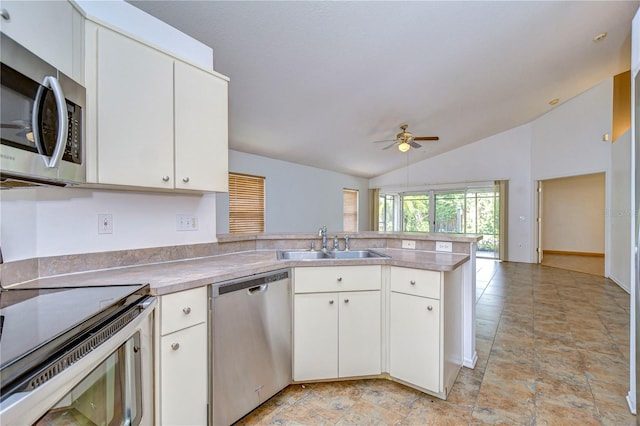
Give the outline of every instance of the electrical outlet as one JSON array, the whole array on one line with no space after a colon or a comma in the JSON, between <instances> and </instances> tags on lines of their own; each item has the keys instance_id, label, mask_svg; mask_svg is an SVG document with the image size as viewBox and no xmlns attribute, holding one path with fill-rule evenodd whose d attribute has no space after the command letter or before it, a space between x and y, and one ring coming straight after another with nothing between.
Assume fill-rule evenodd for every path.
<instances>
[{"instance_id":1,"label":"electrical outlet","mask_svg":"<svg viewBox=\"0 0 640 426\"><path fill-rule=\"evenodd\" d=\"M98 234L113 234L113 218L112 214L98 214Z\"/></svg>"},{"instance_id":2,"label":"electrical outlet","mask_svg":"<svg viewBox=\"0 0 640 426\"><path fill-rule=\"evenodd\" d=\"M198 230L198 221L197 216L192 215L188 215L178 214L176 217L176 231L194 231Z\"/></svg>"},{"instance_id":3,"label":"electrical outlet","mask_svg":"<svg viewBox=\"0 0 640 426\"><path fill-rule=\"evenodd\" d=\"M436 244L436 251L451 252L452 252L452 242L445 242L437 241Z\"/></svg>"},{"instance_id":4,"label":"electrical outlet","mask_svg":"<svg viewBox=\"0 0 640 426\"><path fill-rule=\"evenodd\" d=\"M402 240L402 248L405 249L415 249L416 247L416 242L413 240Z\"/></svg>"}]
</instances>

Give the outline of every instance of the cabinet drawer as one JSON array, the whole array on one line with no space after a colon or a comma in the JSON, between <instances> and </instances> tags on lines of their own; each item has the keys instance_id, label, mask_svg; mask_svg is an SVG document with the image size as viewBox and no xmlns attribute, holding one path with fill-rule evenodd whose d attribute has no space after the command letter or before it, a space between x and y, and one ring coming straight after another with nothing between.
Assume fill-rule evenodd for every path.
<instances>
[{"instance_id":1,"label":"cabinet drawer","mask_svg":"<svg viewBox=\"0 0 640 426\"><path fill-rule=\"evenodd\" d=\"M161 309L161 335L165 335L173 332L199 323L206 322L207 314L207 287L201 287L195 289L162 296L160 301Z\"/></svg>"},{"instance_id":2,"label":"cabinet drawer","mask_svg":"<svg viewBox=\"0 0 640 426\"><path fill-rule=\"evenodd\" d=\"M441 272L398 267L391 267L390 281L391 283L391 291L413 295L432 298L436 299L440 299L440 294Z\"/></svg>"},{"instance_id":3,"label":"cabinet drawer","mask_svg":"<svg viewBox=\"0 0 640 426\"><path fill-rule=\"evenodd\" d=\"M375 290L381 290L381 269L380 265L362 265L358 266L318 267L303 267L295 268L294 277L294 287L295 293L312 293L327 292L350 291Z\"/></svg>"}]
</instances>

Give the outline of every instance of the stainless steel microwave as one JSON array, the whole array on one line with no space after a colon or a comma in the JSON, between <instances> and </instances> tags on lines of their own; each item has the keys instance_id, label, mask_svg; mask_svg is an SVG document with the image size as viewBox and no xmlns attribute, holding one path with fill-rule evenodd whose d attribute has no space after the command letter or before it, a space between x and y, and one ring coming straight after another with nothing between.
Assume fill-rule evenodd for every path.
<instances>
[{"instance_id":1,"label":"stainless steel microwave","mask_svg":"<svg viewBox=\"0 0 640 426\"><path fill-rule=\"evenodd\" d=\"M1 60L0 81L0 188L6 188L36 185L54 185L63 186L86 182L83 117L86 95L85 88L5 35L0 33L0 56Z\"/></svg>"}]
</instances>

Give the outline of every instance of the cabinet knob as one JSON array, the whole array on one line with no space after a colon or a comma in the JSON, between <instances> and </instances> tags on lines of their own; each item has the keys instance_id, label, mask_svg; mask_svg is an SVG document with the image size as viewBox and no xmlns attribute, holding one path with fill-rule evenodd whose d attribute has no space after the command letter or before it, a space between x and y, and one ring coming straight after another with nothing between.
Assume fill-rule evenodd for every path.
<instances>
[{"instance_id":1,"label":"cabinet knob","mask_svg":"<svg viewBox=\"0 0 640 426\"><path fill-rule=\"evenodd\" d=\"M342 280L342 277L338 277L337 280L339 282L343 281Z\"/></svg>"},{"instance_id":2,"label":"cabinet knob","mask_svg":"<svg viewBox=\"0 0 640 426\"><path fill-rule=\"evenodd\" d=\"M415 285L416 284L415 280L411 280L410 283L411 285Z\"/></svg>"},{"instance_id":3,"label":"cabinet knob","mask_svg":"<svg viewBox=\"0 0 640 426\"><path fill-rule=\"evenodd\" d=\"M190 179L189 177L185 177L181 180L185 183L187 183L191 180Z\"/></svg>"},{"instance_id":4,"label":"cabinet knob","mask_svg":"<svg viewBox=\"0 0 640 426\"><path fill-rule=\"evenodd\" d=\"M191 313L191 309L190 307L186 307L182 309L182 310L185 315L189 315Z\"/></svg>"},{"instance_id":5,"label":"cabinet knob","mask_svg":"<svg viewBox=\"0 0 640 426\"><path fill-rule=\"evenodd\" d=\"M429 305L427 308L428 311L432 311L433 310L433 306Z\"/></svg>"},{"instance_id":6,"label":"cabinet knob","mask_svg":"<svg viewBox=\"0 0 640 426\"><path fill-rule=\"evenodd\" d=\"M0 15L2 18L3 19L8 21L9 19L10 21L10 15L7 9L3 8L0 11Z\"/></svg>"},{"instance_id":7,"label":"cabinet knob","mask_svg":"<svg viewBox=\"0 0 640 426\"><path fill-rule=\"evenodd\" d=\"M166 175L162 177L162 179L164 182L168 182L170 178L168 178L170 177Z\"/></svg>"},{"instance_id":8,"label":"cabinet knob","mask_svg":"<svg viewBox=\"0 0 640 426\"><path fill-rule=\"evenodd\" d=\"M329 304L334 304L334 300L329 300Z\"/></svg>"},{"instance_id":9,"label":"cabinet knob","mask_svg":"<svg viewBox=\"0 0 640 426\"><path fill-rule=\"evenodd\" d=\"M175 351L176 351L180 348L180 344L178 343L172 343L171 345L171 349Z\"/></svg>"},{"instance_id":10,"label":"cabinet knob","mask_svg":"<svg viewBox=\"0 0 640 426\"><path fill-rule=\"evenodd\" d=\"M347 298L348 299L344 299L344 303L349 303L349 299Z\"/></svg>"}]
</instances>

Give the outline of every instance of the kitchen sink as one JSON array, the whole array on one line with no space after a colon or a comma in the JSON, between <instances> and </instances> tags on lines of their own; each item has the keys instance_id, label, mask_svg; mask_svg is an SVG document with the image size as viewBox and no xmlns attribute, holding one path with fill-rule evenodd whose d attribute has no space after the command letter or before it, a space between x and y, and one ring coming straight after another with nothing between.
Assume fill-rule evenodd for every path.
<instances>
[{"instance_id":1,"label":"kitchen sink","mask_svg":"<svg viewBox=\"0 0 640 426\"><path fill-rule=\"evenodd\" d=\"M329 252L330 256L336 259L353 259L374 258L389 257L371 250L350 250L348 251L333 251Z\"/></svg>"},{"instance_id":2,"label":"kitchen sink","mask_svg":"<svg viewBox=\"0 0 640 426\"><path fill-rule=\"evenodd\" d=\"M331 258L327 253L320 251L298 250L282 250L277 252L277 256L278 260L292 259L293 260L310 260L327 259Z\"/></svg>"},{"instance_id":3,"label":"kitchen sink","mask_svg":"<svg viewBox=\"0 0 640 426\"><path fill-rule=\"evenodd\" d=\"M382 258L387 256L371 250L360 250L338 251L329 251L325 252L321 251L297 250L281 250L277 252L277 260L311 260L334 259L354 259L377 258Z\"/></svg>"}]
</instances>

